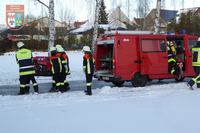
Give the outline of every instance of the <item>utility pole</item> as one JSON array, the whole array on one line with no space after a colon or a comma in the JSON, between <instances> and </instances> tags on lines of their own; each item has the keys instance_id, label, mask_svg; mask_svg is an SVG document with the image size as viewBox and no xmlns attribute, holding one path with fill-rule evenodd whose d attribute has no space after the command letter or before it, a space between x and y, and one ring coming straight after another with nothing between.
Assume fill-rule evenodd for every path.
<instances>
[{"instance_id":1,"label":"utility pole","mask_svg":"<svg viewBox=\"0 0 200 133\"><path fill-rule=\"evenodd\" d=\"M103 0L96 0L95 12L94 27L93 33L92 48L93 52L94 50L94 49L96 42L98 34L98 21L99 15L100 5L102 1Z\"/></svg>"},{"instance_id":2,"label":"utility pole","mask_svg":"<svg viewBox=\"0 0 200 133\"><path fill-rule=\"evenodd\" d=\"M54 0L49 0L49 6L44 3L40 0L35 0L37 1L41 4L48 8L49 10L49 37L48 50L49 48L54 46L55 36L56 33L55 26L54 11Z\"/></svg>"},{"instance_id":3,"label":"utility pole","mask_svg":"<svg viewBox=\"0 0 200 133\"><path fill-rule=\"evenodd\" d=\"M160 21L159 23L160 16L161 2L161 0L157 0L156 11L155 25L154 28L155 29L154 34L159 34L160 32Z\"/></svg>"}]
</instances>

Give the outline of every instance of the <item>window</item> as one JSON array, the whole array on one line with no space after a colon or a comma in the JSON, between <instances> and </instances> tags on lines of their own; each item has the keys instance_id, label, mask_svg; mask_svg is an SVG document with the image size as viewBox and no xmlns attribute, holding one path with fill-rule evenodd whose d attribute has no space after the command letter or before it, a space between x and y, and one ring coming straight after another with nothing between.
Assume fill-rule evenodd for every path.
<instances>
[{"instance_id":1,"label":"window","mask_svg":"<svg viewBox=\"0 0 200 133\"><path fill-rule=\"evenodd\" d=\"M142 51L145 52L165 52L166 50L165 40L142 40Z\"/></svg>"},{"instance_id":2,"label":"window","mask_svg":"<svg viewBox=\"0 0 200 133\"><path fill-rule=\"evenodd\" d=\"M196 46L197 41L195 40L189 40L189 46L188 46L191 51L192 47Z\"/></svg>"}]
</instances>

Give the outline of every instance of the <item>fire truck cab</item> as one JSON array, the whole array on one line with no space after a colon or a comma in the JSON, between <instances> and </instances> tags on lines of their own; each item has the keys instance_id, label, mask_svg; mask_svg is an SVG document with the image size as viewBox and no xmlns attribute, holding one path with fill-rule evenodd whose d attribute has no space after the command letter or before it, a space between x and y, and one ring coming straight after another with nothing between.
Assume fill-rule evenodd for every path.
<instances>
[{"instance_id":1,"label":"fire truck cab","mask_svg":"<svg viewBox=\"0 0 200 133\"><path fill-rule=\"evenodd\" d=\"M126 81L130 81L134 87L140 87L145 86L148 81L156 79L168 79L173 78L178 81L182 81L185 77L189 77L194 76L194 72L192 66L192 55L191 48L195 45L198 38L197 36L193 36L185 34L183 35L169 35L165 34L153 35L152 33L143 31L113 31L115 32L110 31L110 32L105 34L98 38L97 43L95 46L94 56L95 60L95 73L94 77L100 80L105 80L103 81L111 82L117 86L121 86ZM168 55L167 44L169 41L173 42L176 48L177 44L184 49L181 61L183 65L182 70L183 78L179 79L174 75L170 74L168 71Z\"/></svg>"}]
</instances>

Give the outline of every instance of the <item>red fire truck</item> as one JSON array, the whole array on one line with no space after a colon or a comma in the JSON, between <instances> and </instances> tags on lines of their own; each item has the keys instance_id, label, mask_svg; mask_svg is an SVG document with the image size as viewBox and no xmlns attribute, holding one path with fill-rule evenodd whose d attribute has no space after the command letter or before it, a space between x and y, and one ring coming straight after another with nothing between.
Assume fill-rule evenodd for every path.
<instances>
[{"instance_id":1,"label":"red fire truck","mask_svg":"<svg viewBox=\"0 0 200 133\"><path fill-rule=\"evenodd\" d=\"M38 76L50 76L52 75L51 71L51 67L52 67L48 56L36 56L32 58L34 59L33 60L35 67L37 77Z\"/></svg>"},{"instance_id":2,"label":"red fire truck","mask_svg":"<svg viewBox=\"0 0 200 133\"><path fill-rule=\"evenodd\" d=\"M117 86L121 86L126 81L130 81L134 87L140 87L145 86L148 81L156 79L168 79L173 78L178 81L182 81L185 77L189 77L194 76L194 72L192 66L192 57L191 48L195 45L198 38L197 36L185 35L187 34L181 35L170 35L164 34L154 35L150 32L130 31L118 31L107 33L98 38L94 53L96 73L95 71L95 77L100 80L105 80L103 81L111 82ZM182 68L183 74L183 78L179 79L175 76L171 74L169 74L168 69L168 55L167 44L170 40L172 42L176 45L178 41L180 46L184 49L182 62L183 66Z\"/></svg>"}]
</instances>

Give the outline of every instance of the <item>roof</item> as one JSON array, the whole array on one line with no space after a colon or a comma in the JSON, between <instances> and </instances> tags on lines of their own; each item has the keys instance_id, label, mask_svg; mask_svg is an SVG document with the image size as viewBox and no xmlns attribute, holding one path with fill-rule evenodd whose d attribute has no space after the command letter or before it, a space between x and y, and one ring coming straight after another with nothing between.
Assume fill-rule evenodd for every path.
<instances>
[{"instance_id":1,"label":"roof","mask_svg":"<svg viewBox=\"0 0 200 133\"><path fill-rule=\"evenodd\" d=\"M168 22L175 18L178 11L174 10L169 10L161 9L160 14L163 19L167 22Z\"/></svg>"}]
</instances>

